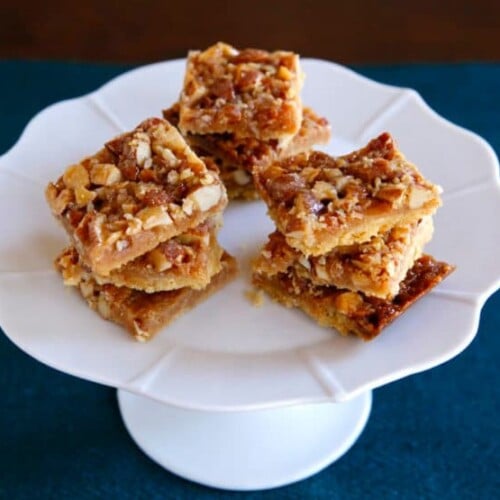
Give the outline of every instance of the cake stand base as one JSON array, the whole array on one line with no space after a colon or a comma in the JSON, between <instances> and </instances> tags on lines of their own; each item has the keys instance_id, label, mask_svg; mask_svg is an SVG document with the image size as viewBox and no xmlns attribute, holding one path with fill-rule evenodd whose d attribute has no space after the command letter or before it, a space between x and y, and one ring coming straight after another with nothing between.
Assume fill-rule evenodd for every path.
<instances>
[{"instance_id":1,"label":"cake stand base","mask_svg":"<svg viewBox=\"0 0 500 500\"><path fill-rule=\"evenodd\" d=\"M337 460L354 444L367 422L371 407L372 395L368 392L342 404L329 403L298 405L275 409L238 412L223 412L188 410L167 405L118 389L118 403L126 428L139 447L152 459L170 472L203 485L230 490L261 490L285 485L309 477Z\"/></svg>"}]
</instances>

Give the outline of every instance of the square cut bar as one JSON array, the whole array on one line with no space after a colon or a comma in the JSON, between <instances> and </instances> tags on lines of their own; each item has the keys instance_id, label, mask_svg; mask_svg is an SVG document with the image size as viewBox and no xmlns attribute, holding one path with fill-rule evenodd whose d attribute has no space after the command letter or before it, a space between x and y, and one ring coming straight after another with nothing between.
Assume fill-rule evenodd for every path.
<instances>
[{"instance_id":1,"label":"square cut bar","mask_svg":"<svg viewBox=\"0 0 500 500\"><path fill-rule=\"evenodd\" d=\"M229 45L220 42L203 51L191 51L188 56L185 78L180 99L180 120L179 125L183 133L204 134L232 133L237 137L254 137L260 140L278 139L287 142L298 132L302 118L302 106L300 96L303 80L298 55L291 52L280 51L270 52L254 49L238 50Z\"/></svg>"},{"instance_id":2,"label":"square cut bar","mask_svg":"<svg viewBox=\"0 0 500 500\"><path fill-rule=\"evenodd\" d=\"M222 269L220 261L223 251L217 242L215 222L208 220L197 227L159 244L156 248L137 258L118 269L111 271L108 276L102 276L93 272L93 277L98 284L110 284L132 288L150 293L188 287L195 289L201 289L208 285L212 277Z\"/></svg>"},{"instance_id":3,"label":"square cut bar","mask_svg":"<svg viewBox=\"0 0 500 500\"><path fill-rule=\"evenodd\" d=\"M280 232L285 236L288 244L306 255L323 255L338 246L368 241L373 235L387 231L394 226L412 222L434 213L441 203L440 196L441 189L424 178L415 166L406 160L396 147L390 134L385 132L358 151L335 158L323 153L314 151L297 155L265 167L254 169L254 182Z\"/></svg>"},{"instance_id":4,"label":"square cut bar","mask_svg":"<svg viewBox=\"0 0 500 500\"><path fill-rule=\"evenodd\" d=\"M234 278L237 272L237 267L235 259L225 252L221 259L221 270L215 275L207 286L199 291L187 287L175 290L158 292L149 294L145 292L123 287L117 287L111 284L99 285L91 274L79 265L79 256L74 247L69 247L55 260L56 267L62 275L66 285L78 287L81 294L91 308L96 311L104 318L120 325L130 332L137 341L147 341L157 332L219 290Z\"/></svg>"},{"instance_id":5,"label":"square cut bar","mask_svg":"<svg viewBox=\"0 0 500 500\"><path fill-rule=\"evenodd\" d=\"M230 199L242 198L247 199L255 199L259 197L253 185L252 172L254 167L268 165L275 161L310 150L314 145L325 144L329 141L331 134L330 125L326 119L317 115L312 109L305 107L303 111L303 117L299 131L287 145L283 146L276 140L261 141L255 138L237 138L232 134L210 134L204 135L186 134L185 139L195 152L201 156L212 156L219 167L221 179L226 187ZM163 117L177 127L179 120L179 104L177 103L163 111Z\"/></svg>"},{"instance_id":6,"label":"square cut bar","mask_svg":"<svg viewBox=\"0 0 500 500\"><path fill-rule=\"evenodd\" d=\"M328 253L320 256L305 256L287 244L283 235L277 231L271 234L267 243L254 264L254 272L266 275L270 277L280 273L286 273L290 268L299 277L310 281L315 286L331 286L385 299L390 299L398 294L400 284L416 260L421 257L424 246L430 241L433 231L432 216L426 216L421 221L394 227L385 233L373 236L370 240L364 243L337 247Z\"/></svg>"},{"instance_id":7,"label":"square cut bar","mask_svg":"<svg viewBox=\"0 0 500 500\"><path fill-rule=\"evenodd\" d=\"M161 243L198 225L209 217L219 213L227 204L226 192L217 172L208 170L206 166L188 146L176 128L161 118L151 118L141 123L137 128L110 141L97 153L69 167L55 183L50 183L46 190L46 197L53 213L66 229L86 265L98 274L105 275L156 247Z\"/></svg>"},{"instance_id":8,"label":"square cut bar","mask_svg":"<svg viewBox=\"0 0 500 500\"><path fill-rule=\"evenodd\" d=\"M416 261L401 284L399 294L390 301L332 287L313 285L309 280L299 277L293 268L286 272L271 276L254 273L253 284L264 290L275 300L288 307L298 307L319 323L319 325L336 329L343 335L355 334L364 340L370 340L377 336L382 330L451 273L455 269L447 263L435 261L431 256L425 255Z\"/></svg>"}]
</instances>

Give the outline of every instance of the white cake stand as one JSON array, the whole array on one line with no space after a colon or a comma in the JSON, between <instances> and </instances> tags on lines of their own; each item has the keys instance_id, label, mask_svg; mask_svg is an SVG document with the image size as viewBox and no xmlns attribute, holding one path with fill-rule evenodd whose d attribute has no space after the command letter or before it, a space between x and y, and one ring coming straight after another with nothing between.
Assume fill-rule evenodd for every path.
<instances>
[{"instance_id":1,"label":"white cake stand","mask_svg":"<svg viewBox=\"0 0 500 500\"><path fill-rule=\"evenodd\" d=\"M53 258L66 245L66 237L50 215L42 193L47 182L57 178L65 166L98 149L107 139L156 114L178 97L185 61L171 61L144 67L120 76L92 94L48 107L30 122L17 144L0 159L0 213L7 213L0 242L0 324L13 343L38 360L63 372L117 388L119 405L126 427L140 448L156 462L180 476L214 487L245 490L271 488L305 478L338 459L357 439L370 415L371 389L440 364L464 350L476 333L482 304L499 287L500 265L497 252L500 242L500 225L491 225L485 214L500 213L498 162L490 146L478 136L453 125L436 115L414 91L381 85L340 66L323 61L305 59L303 67L308 76L303 94L304 102L325 115L333 125L334 139L326 150L339 154L362 144L385 129L390 131L409 158L419 165L425 176L444 187L444 205L435 217L435 235L428 252L457 266L457 271L369 344L343 337L318 326L304 315L268 301L262 308L252 307L244 296L249 287L250 262L273 229L262 203L231 203L220 236L221 244L238 259L241 269L239 278L144 345L135 344L119 327L101 319L86 307L75 290L65 290L52 267Z\"/></svg>"},{"instance_id":2,"label":"white cake stand","mask_svg":"<svg viewBox=\"0 0 500 500\"><path fill-rule=\"evenodd\" d=\"M371 392L364 393L348 402L339 404L331 403L304 404L275 409L237 412L222 412L187 410L164 404L119 389L118 401L121 414L128 431L138 446L153 460L168 470L182 477L208 486L233 490L259 490L281 486L309 477L337 460L354 444L367 422L371 407Z\"/></svg>"}]
</instances>

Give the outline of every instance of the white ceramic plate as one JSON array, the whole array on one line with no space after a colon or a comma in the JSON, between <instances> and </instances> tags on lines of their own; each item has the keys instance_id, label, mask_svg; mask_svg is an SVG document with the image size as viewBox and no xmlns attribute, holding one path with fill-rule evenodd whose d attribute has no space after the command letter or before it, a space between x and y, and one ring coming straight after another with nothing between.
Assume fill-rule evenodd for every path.
<instances>
[{"instance_id":1,"label":"white ceramic plate","mask_svg":"<svg viewBox=\"0 0 500 500\"><path fill-rule=\"evenodd\" d=\"M426 105L416 92L375 83L341 66L318 60L303 61L307 77L303 95L304 101L330 119L334 138L327 151L340 154L363 144L383 130L390 130L409 159L418 164L425 176L444 187L444 207L437 213L435 235L428 252L458 266L455 273L369 344L319 327L304 315L267 301L262 308L254 308L243 295L249 287L249 263L273 228L262 203L233 203L227 211L220 241L239 260L242 272L238 280L144 344L135 343L122 329L92 313L75 290L65 289L52 266L53 258L67 242L67 236L50 215L42 194L48 181L58 178L65 166L98 149L107 139L156 114L178 98L185 62L178 60L143 67L118 77L90 95L53 105L34 117L16 145L0 159L0 205L2 237L0 241L0 323L8 336L22 349L45 364L80 377L148 396L160 401L187 408L233 410L251 409L328 400L340 402L367 390L439 364L461 352L475 336L482 303L498 288L500 271L500 225L491 223L500 210L498 163L491 147L481 138L442 119Z\"/></svg>"}]
</instances>

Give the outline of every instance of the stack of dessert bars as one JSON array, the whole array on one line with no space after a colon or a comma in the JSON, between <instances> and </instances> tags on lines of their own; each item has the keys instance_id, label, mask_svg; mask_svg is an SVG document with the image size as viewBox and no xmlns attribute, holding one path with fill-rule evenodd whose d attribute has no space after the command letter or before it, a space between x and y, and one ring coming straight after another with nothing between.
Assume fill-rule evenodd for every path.
<instances>
[{"instance_id":1,"label":"stack of dessert bars","mask_svg":"<svg viewBox=\"0 0 500 500\"><path fill-rule=\"evenodd\" d=\"M452 271L452 267L423 254L423 247L431 239L433 230L432 215L440 205L440 189L425 179L414 165L408 162L398 150L390 134L384 133L358 151L336 158L320 152L306 152L255 170L255 184L277 228L254 263L253 283L285 306L300 308L322 325L332 327L344 334L355 334L366 340L372 339L387 325Z\"/></svg>"},{"instance_id":2,"label":"stack of dessert bars","mask_svg":"<svg viewBox=\"0 0 500 500\"><path fill-rule=\"evenodd\" d=\"M301 94L303 77L298 54L284 51L268 52L255 49L238 50L224 43L218 43L202 52L194 51L189 53L183 87L179 102L163 112L166 119L178 127L188 143L205 161L214 162L218 167L230 199L257 199L258 195L253 184L252 173L253 168L268 165L278 159L283 159L311 149L313 145L327 143L330 137L330 128L326 119L319 117L311 109L302 107Z\"/></svg>"},{"instance_id":3,"label":"stack of dessert bars","mask_svg":"<svg viewBox=\"0 0 500 500\"><path fill-rule=\"evenodd\" d=\"M141 123L137 128L110 141L98 152L67 168L63 175L46 189L46 197L53 213L67 231L72 243L56 260L56 267L62 274L65 284L77 287L90 306L105 318L122 325L139 341L147 340L161 328L227 283L236 273L236 261L217 244L217 233L221 223L221 214L227 204L227 194L216 170L210 170L190 148L174 126L159 118L151 118Z\"/></svg>"}]
</instances>

